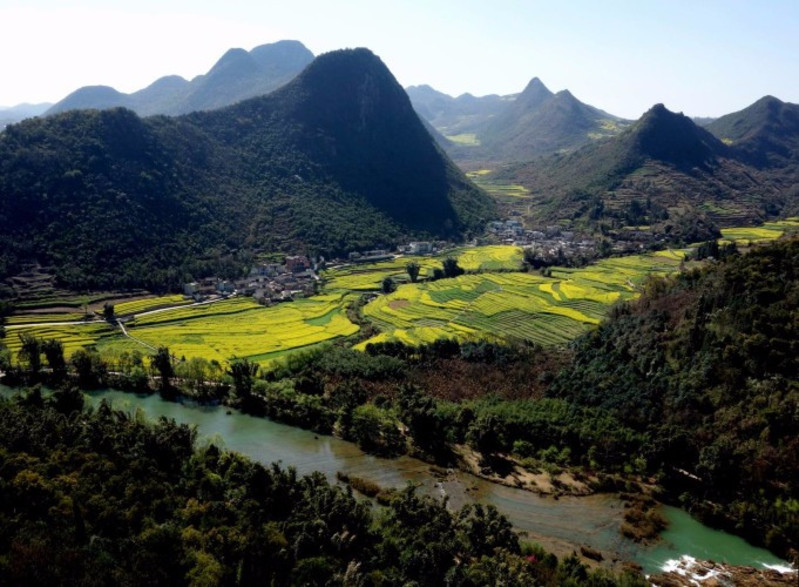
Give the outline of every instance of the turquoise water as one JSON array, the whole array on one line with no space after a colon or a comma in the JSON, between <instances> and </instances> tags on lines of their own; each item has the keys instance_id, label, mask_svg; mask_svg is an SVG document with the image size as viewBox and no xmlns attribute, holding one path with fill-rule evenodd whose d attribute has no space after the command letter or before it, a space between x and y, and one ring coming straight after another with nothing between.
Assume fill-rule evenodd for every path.
<instances>
[{"instance_id":1,"label":"turquoise water","mask_svg":"<svg viewBox=\"0 0 799 587\"><path fill-rule=\"evenodd\" d=\"M449 470L445 476L436 475L427 463L408 457L385 459L366 454L352 443L233 411L221 406L202 406L164 401L158 395L142 396L110 390L88 393L89 404L96 405L105 398L117 409L140 410L147 418L156 419L162 416L197 427L200 443L212 442L222 447L239 452L265 464L279 462L284 466L293 466L301 475L319 470L334 482L337 471L370 479L385 487L403 487L409 482L416 484L420 492L441 498L447 497L453 510L473 501L495 505L527 538L561 554L577 550L581 544L601 550L607 558L637 561L648 574L658 571L666 561L687 554L697 558L754 566L786 563L765 550L754 547L740 538L706 527L678 508L663 507L670 524L657 545L649 547L639 545L622 537L619 531L623 510L621 502L613 496L563 497L556 499L491 483L459 471ZM10 395L14 390L0 385L0 395Z\"/></svg>"}]
</instances>

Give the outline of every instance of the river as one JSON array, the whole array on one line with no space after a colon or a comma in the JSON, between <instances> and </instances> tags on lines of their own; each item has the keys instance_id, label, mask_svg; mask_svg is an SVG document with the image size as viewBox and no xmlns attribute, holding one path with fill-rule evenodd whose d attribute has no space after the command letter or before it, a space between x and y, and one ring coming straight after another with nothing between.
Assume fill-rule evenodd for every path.
<instances>
[{"instance_id":1,"label":"river","mask_svg":"<svg viewBox=\"0 0 799 587\"><path fill-rule=\"evenodd\" d=\"M279 462L284 466L293 466L301 474L320 470L334 483L337 471L370 479L385 487L403 487L409 482L417 484L421 492L441 498L446 494L452 507L457 508L471 501L493 504L528 538L557 553L571 552L583 544L602 551L607 557L638 562L648 574L657 572L669 561L685 555L739 565L762 566L788 564L766 550L754 547L742 539L704 526L680 509L664 506L664 513L671 524L655 546L642 546L622 537L619 531L623 509L621 502L613 496L563 497L556 499L494 484L459 471L449 470L445 476L435 474L427 463L408 457L385 459L366 454L352 443L233 411L221 406L200 406L190 403L166 402L157 395L143 396L111 390L88 393L89 404L96 405L105 398L117 409L139 410L150 419L165 417L197 427L200 443L210 442L241 453L261 463ZM0 394L6 396L13 394L12 388L0 385Z\"/></svg>"}]
</instances>

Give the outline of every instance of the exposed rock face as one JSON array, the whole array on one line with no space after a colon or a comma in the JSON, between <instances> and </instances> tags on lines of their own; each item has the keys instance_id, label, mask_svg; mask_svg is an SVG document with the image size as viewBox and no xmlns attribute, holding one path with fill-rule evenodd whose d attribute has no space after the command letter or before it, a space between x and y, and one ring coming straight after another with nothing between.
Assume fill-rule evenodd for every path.
<instances>
[{"instance_id":1,"label":"exposed rock face","mask_svg":"<svg viewBox=\"0 0 799 587\"><path fill-rule=\"evenodd\" d=\"M799 576L796 570L782 569L760 569L744 566L735 566L709 561L701 561L688 556L684 556L677 560L671 561L664 572L647 577L651 584L660 587L681 587L685 586L722 587L733 586L737 587L758 586L789 586L794 587L799 584Z\"/></svg>"}]
</instances>

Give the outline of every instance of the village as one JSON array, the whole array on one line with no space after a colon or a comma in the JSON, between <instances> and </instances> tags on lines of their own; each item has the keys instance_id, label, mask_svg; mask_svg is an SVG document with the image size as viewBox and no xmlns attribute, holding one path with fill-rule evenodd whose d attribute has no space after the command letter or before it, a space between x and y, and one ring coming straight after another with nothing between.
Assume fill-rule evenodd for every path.
<instances>
[{"instance_id":1,"label":"village","mask_svg":"<svg viewBox=\"0 0 799 587\"><path fill-rule=\"evenodd\" d=\"M215 297L227 297L232 295L252 297L261 304L269 305L312 295L318 293L321 270L345 265L374 263L393 259L402 255L426 256L438 254L452 246L448 242L415 241L399 246L396 250L382 249L350 252L346 258L327 260L323 257L311 257L304 255L287 255L283 262L262 262L252 267L246 277L236 280L227 280L211 277L184 284L183 293L199 302ZM583 264L588 260L612 254L628 254L638 252L653 244L652 235L644 231L629 231L611 240L604 238L598 240L554 225L527 229L519 218L489 221L483 236L470 244L504 244L518 246L531 251L544 265L559 264Z\"/></svg>"}]
</instances>

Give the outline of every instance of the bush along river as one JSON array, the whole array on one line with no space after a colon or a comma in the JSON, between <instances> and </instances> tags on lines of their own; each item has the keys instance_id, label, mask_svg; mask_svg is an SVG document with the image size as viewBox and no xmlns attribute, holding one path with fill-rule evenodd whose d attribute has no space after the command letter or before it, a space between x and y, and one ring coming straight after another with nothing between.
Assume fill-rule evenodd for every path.
<instances>
[{"instance_id":1,"label":"bush along river","mask_svg":"<svg viewBox=\"0 0 799 587\"><path fill-rule=\"evenodd\" d=\"M705 526L677 507L661 506L669 525L655 545L639 544L622 536L620 530L624 508L621 499L611 495L567 496L556 499L523 490L496 484L457 470L436 471L427 463L407 456L391 459L377 457L365 453L353 443L241 413L222 406L197 405L191 402L168 402L157 395L138 395L112 390L87 393L88 404L95 406L105 399L115 409L141 413L149 419L170 418L180 423L196 426L199 440L238 452L262 463L280 462L284 467L294 467L300 475L320 470L334 483L338 472L367 479L385 488L401 488L411 481L421 493L448 499L453 510L474 501L496 506L526 538L559 555L580 551L581 546L600 551L608 561L633 561L641 565L646 574L658 573L683 555L735 565L789 568L787 563L766 550L752 546L742 539ZM0 395L10 397L16 392L11 388L0 385Z\"/></svg>"}]
</instances>

